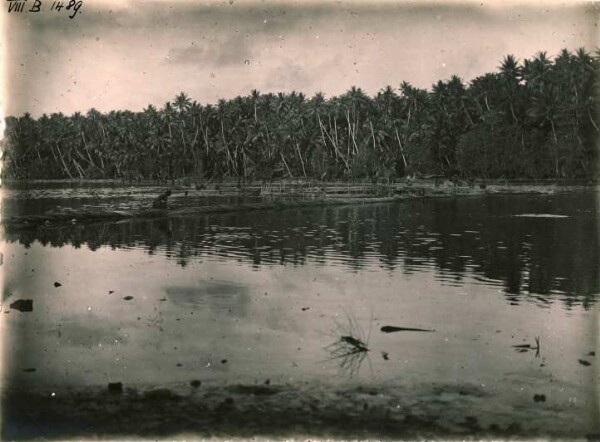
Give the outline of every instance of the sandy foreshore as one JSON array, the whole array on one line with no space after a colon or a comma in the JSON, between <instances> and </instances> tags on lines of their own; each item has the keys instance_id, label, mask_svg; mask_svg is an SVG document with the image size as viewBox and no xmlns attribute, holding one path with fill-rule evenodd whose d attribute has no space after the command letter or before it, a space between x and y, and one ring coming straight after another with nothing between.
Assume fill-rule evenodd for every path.
<instances>
[{"instance_id":1,"label":"sandy foreshore","mask_svg":"<svg viewBox=\"0 0 600 442\"><path fill-rule=\"evenodd\" d=\"M203 385L199 380L186 385L171 385L167 388L132 388L121 385L37 392L12 390L4 392L2 436L4 440L43 440L139 438L149 439L250 438L255 437L280 438L432 440L465 439L520 439L543 438L596 439L600 433L585 412L576 419L562 417L551 399L542 401L532 398L521 404L499 404L492 394L479 385L375 386L337 386L306 383L299 385Z\"/></svg>"}]
</instances>

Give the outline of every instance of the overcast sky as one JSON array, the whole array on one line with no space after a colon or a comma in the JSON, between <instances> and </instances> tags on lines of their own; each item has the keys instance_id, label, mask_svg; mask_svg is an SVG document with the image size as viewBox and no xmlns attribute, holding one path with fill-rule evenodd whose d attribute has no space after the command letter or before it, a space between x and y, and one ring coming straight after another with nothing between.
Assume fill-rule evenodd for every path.
<instances>
[{"instance_id":1,"label":"overcast sky","mask_svg":"<svg viewBox=\"0 0 600 442\"><path fill-rule=\"evenodd\" d=\"M456 74L468 81L481 74L495 69L504 55L511 53L522 59L544 49L553 56L563 47L573 49L582 46L592 49L598 46L598 3L537 1L510 3L503 1L417 1L413 2L371 1L254 1L248 0L200 1L126 1L84 0L79 14L71 21L66 12L49 12L51 0L43 0L41 13L3 13L4 82L8 85L3 102L7 115L86 112L92 107L102 111L122 109L141 110L149 104L159 107L183 90L202 104L249 93L253 88L263 92L302 91L310 95L319 90L330 96L342 93L354 84L372 95L388 84L396 88L403 80L420 87L430 87L433 82Z\"/></svg>"}]
</instances>

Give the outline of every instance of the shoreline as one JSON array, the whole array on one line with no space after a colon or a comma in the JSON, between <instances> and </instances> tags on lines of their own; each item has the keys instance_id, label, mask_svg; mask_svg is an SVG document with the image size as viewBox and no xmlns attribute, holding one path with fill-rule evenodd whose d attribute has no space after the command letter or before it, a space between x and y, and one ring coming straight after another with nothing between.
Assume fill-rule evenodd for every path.
<instances>
[{"instance_id":1,"label":"shoreline","mask_svg":"<svg viewBox=\"0 0 600 442\"><path fill-rule=\"evenodd\" d=\"M400 184L322 183L306 183L276 182L267 186L249 185L239 188L234 183L214 184L204 189L192 189L188 187L168 187L174 190L170 200L176 201L178 205L165 208L152 208L152 202L165 187L153 187L146 191L147 187L139 186L140 191L145 190L141 197L140 208L118 210L105 207L72 209L67 207L36 214L6 217L1 220L3 225L21 229L28 229L69 224L76 225L101 221L111 222L132 219L161 219L173 217L184 217L208 214L248 211L299 209L316 207L391 203L411 200L441 198L476 197L495 195L551 195L557 193L582 192L596 192L600 190L597 185L497 184L492 183L478 186L457 185L447 182L441 184L430 181L419 181ZM248 201L223 204L201 204L193 198L216 197L241 197L248 197ZM105 195L98 200L112 195Z\"/></svg>"},{"instance_id":2,"label":"shoreline","mask_svg":"<svg viewBox=\"0 0 600 442\"><path fill-rule=\"evenodd\" d=\"M530 397L515 399L512 407L518 406L521 411L508 413L495 404L495 395L474 384L440 384L414 386L398 385L322 385L318 383L286 384L244 384L205 385L196 380L187 385L179 385L166 388L159 385L133 388L117 383L107 387L83 387L63 390L17 391L3 391L3 438L14 440L41 438L53 440L93 436L100 439L118 437L183 438L246 438L259 437L278 438L301 437L345 439L367 438L420 440L424 439L487 438L596 438L598 429L589 415L574 420L566 417L557 419L553 407L563 407L557 403L539 403Z\"/></svg>"},{"instance_id":3,"label":"shoreline","mask_svg":"<svg viewBox=\"0 0 600 442\"><path fill-rule=\"evenodd\" d=\"M194 183L237 185L239 180L229 177L218 180L204 179L191 176L186 176L168 180L158 181L154 179L131 180L119 178L88 178L25 179L1 178L0 185L41 184L116 184L120 186L147 186L180 187L190 186ZM591 179L587 178L563 178L558 180L554 178L475 178L476 183L484 182L488 184L558 186L569 185L600 185L600 177ZM321 180L317 178L303 178L285 179L268 181L269 184L275 184L286 183L290 184L331 185L398 185L405 183L410 180L405 177L394 180L373 182L367 179L347 180ZM413 183L434 183L437 178L442 181L450 181L451 177L435 176L429 176L414 178ZM259 185L265 182L259 180L241 181L243 186L248 187ZM467 179L460 179L461 182L466 183Z\"/></svg>"}]
</instances>

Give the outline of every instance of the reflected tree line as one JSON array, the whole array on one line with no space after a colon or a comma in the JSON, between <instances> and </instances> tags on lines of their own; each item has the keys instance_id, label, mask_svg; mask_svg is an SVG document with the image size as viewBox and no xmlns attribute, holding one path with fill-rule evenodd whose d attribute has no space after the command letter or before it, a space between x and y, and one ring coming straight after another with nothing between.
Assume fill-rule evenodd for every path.
<instances>
[{"instance_id":1,"label":"reflected tree line","mask_svg":"<svg viewBox=\"0 0 600 442\"><path fill-rule=\"evenodd\" d=\"M339 265L355 271L372 266L407 272L415 272L434 267L442 279L459 283L468 273L486 284L493 283L503 286L508 300L518 303L524 297L535 297L540 303L549 303L558 293L565 303L591 306L600 291L598 268L600 248L598 241L597 214L582 213L594 207L594 193L581 198L556 197L552 200L510 197L493 197L482 200L409 201L402 204L373 205L358 207L332 207L308 210L287 210L258 217L251 213L236 213L189 218L132 221L118 223L40 228L36 230L12 232L7 225L5 238L28 246L37 241L46 246L59 247L70 245L95 250L102 246L117 248L141 248L152 254L161 254L183 266L206 257L222 257L252 264L257 268L263 265L301 265L310 262L326 265ZM521 208L522 212L539 211L570 213L571 217L559 219L512 217Z\"/></svg>"},{"instance_id":2,"label":"reflected tree line","mask_svg":"<svg viewBox=\"0 0 600 442\"><path fill-rule=\"evenodd\" d=\"M437 82L429 90L416 88L404 81L397 90L389 85L372 98L355 86L343 95L327 98L321 93L309 98L302 93L261 93L255 90L248 95L204 105L194 101L183 92L159 108L150 105L141 112L122 111L75 113L69 116L59 113L33 118L30 114L6 119L7 145L4 152L4 177L22 179L57 178L104 178L172 180L183 177L199 180L230 178L241 180L268 180L288 178L383 180L418 174L490 178L595 178L597 174L600 116L598 109L600 58L582 49L572 52L565 49L553 58L542 52L521 62L509 54L502 60L497 71L480 76L467 84L457 76Z\"/></svg>"}]
</instances>

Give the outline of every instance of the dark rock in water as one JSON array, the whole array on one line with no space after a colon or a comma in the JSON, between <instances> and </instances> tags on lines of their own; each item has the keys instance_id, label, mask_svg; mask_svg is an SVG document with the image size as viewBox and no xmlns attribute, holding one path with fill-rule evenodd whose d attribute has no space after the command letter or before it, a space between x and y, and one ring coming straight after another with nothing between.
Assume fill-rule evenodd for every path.
<instances>
[{"instance_id":1,"label":"dark rock in water","mask_svg":"<svg viewBox=\"0 0 600 442\"><path fill-rule=\"evenodd\" d=\"M123 391L123 384L120 382L115 382L113 383L109 383L108 386L108 392L112 394L121 394Z\"/></svg>"},{"instance_id":2,"label":"dark rock in water","mask_svg":"<svg viewBox=\"0 0 600 442\"><path fill-rule=\"evenodd\" d=\"M133 296L128 295L128 296L123 297L124 300L129 301L133 299Z\"/></svg>"},{"instance_id":3,"label":"dark rock in water","mask_svg":"<svg viewBox=\"0 0 600 442\"><path fill-rule=\"evenodd\" d=\"M62 284L58 282L54 282L54 287L55 287L57 288L62 286Z\"/></svg>"},{"instance_id":4,"label":"dark rock in water","mask_svg":"<svg viewBox=\"0 0 600 442\"><path fill-rule=\"evenodd\" d=\"M591 351L587 354L590 356L595 356L595 351Z\"/></svg>"},{"instance_id":5,"label":"dark rock in water","mask_svg":"<svg viewBox=\"0 0 600 442\"><path fill-rule=\"evenodd\" d=\"M194 388L197 388L201 386L201 381L197 380L193 380L190 382L190 386Z\"/></svg>"},{"instance_id":6,"label":"dark rock in water","mask_svg":"<svg viewBox=\"0 0 600 442\"><path fill-rule=\"evenodd\" d=\"M223 359L222 361L221 359L221 364L225 364L229 361L227 359Z\"/></svg>"},{"instance_id":7,"label":"dark rock in water","mask_svg":"<svg viewBox=\"0 0 600 442\"><path fill-rule=\"evenodd\" d=\"M24 371L22 372L32 373L36 371L36 368L26 368L22 370Z\"/></svg>"},{"instance_id":8,"label":"dark rock in water","mask_svg":"<svg viewBox=\"0 0 600 442\"><path fill-rule=\"evenodd\" d=\"M114 293L114 290L109 290L108 294L109 293L110 294Z\"/></svg>"},{"instance_id":9,"label":"dark rock in water","mask_svg":"<svg viewBox=\"0 0 600 442\"><path fill-rule=\"evenodd\" d=\"M383 351L382 352L382 356L384 360L389 360L389 354L387 352Z\"/></svg>"},{"instance_id":10,"label":"dark rock in water","mask_svg":"<svg viewBox=\"0 0 600 442\"><path fill-rule=\"evenodd\" d=\"M536 402L545 402L546 400L546 396L543 394L534 394L533 399Z\"/></svg>"},{"instance_id":11,"label":"dark rock in water","mask_svg":"<svg viewBox=\"0 0 600 442\"><path fill-rule=\"evenodd\" d=\"M306 311L310 309L310 307L304 307L300 310L305 311Z\"/></svg>"},{"instance_id":12,"label":"dark rock in water","mask_svg":"<svg viewBox=\"0 0 600 442\"><path fill-rule=\"evenodd\" d=\"M29 312L33 311L33 300L27 299L19 299L10 304L10 308L22 312Z\"/></svg>"},{"instance_id":13,"label":"dark rock in water","mask_svg":"<svg viewBox=\"0 0 600 442\"><path fill-rule=\"evenodd\" d=\"M587 361L582 359L578 359L579 364L580 364L584 366L590 366L591 364L591 363Z\"/></svg>"},{"instance_id":14,"label":"dark rock in water","mask_svg":"<svg viewBox=\"0 0 600 442\"><path fill-rule=\"evenodd\" d=\"M220 413L232 411L235 407L234 406L234 402L233 398L229 397L227 397L223 402L218 405L215 409L216 412Z\"/></svg>"},{"instance_id":15,"label":"dark rock in water","mask_svg":"<svg viewBox=\"0 0 600 442\"><path fill-rule=\"evenodd\" d=\"M264 384L266 385L270 385L270 379L267 379Z\"/></svg>"},{"instance_id":16,"label":"dark rock in water","mask_svg":"<svg viewBox=\"0 0 600 442\"><path fill-rule=\"evenodd\" d=\"M463 425L472 430L476 430L480 429L480 426L477 417L473 416L466 416Z\"/></svg>"},{"instance_id":17,"label":"dark rock in water","mask_svg":"<svg viewBox=\"0 0 600 442\"><path fill-rule=\"evenodd\" d=\"M489 425L489 431L495 433L500 431L500 428L498 424L494 423L493 423Z\"/></svg>"},{"instance_id":18,"label":"dark rock in water","mask_svg":"<svg viewBox=\"0 0 600 442\"><path fill-rule=\"evenodd\" d=\"M426 332L433 332L435 331L430 329L410 328L391 326L382 326L380 330L385 333L399 332L404 331Z\"/></svg>"},{"instance_id":19,"label":"dark rock in water","mask_svg":"<svg viewBox=\"0 0 600 442\"><path fill-rule=\"evenodd\" d=\"M152 207L156 209L166 209L167 207L167 202L168 198L171 194L171 190L169 189L163 193L156 198L152 203Z\"/></svg>"}]
</instances>

